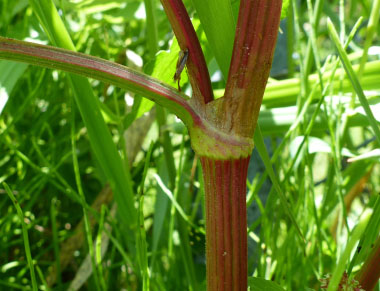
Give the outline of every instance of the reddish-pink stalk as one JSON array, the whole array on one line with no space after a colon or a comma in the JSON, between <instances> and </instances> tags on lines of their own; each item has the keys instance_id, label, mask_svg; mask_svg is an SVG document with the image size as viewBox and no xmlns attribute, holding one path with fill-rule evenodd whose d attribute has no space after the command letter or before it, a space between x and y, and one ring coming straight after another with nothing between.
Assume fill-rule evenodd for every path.
<instances>
[{"instance_id":1,"label":"reddish-pink stalk","mask_svg":"<svg viewBox=\"0 0 380 291\"><path fill-rule=\"evenodd\" d=\"M58 69L96 79L140 94L163 106L172 110L189 126L196 120L200 120L198 114L188 101L188 97L180 92L156 79L124 66L99 58L80 53L54 47L0 37L0 58L5 58L10 60L23 62L50 68Z\"/></svg>"},{"instance_id":2,"label":"reddish-pink stalk","mask_svg":"<svg viewBox=\"0 0 380 291\"><path fill-rule=\"evenodd\" d=\"M282 0L241 0L233 52L226 89L222 117L225 123L225 129L239 135L252 137L255 129L264 92L269 75L273 57L274 50L277 38L281 12Z\"/></svg>"},{"instance_id":3,"label":"reddish-pink stalk","mask_svg":"<svg viewBox=\"0 0 380 291\"><path fill-rule=\"evenodd\" d=\"M222 290L228 291L233 290L247 290L247 241L246 206L246 182L249 159L249 157L239 159L223 160L217 160L205 157L201 157L205 185L206 217L206 246L207 268L207 291Z\"/></svg>"},{"instance_id":4,"label":"reddish-pink stalk","mask_svg":"<svg viewBox=\"0 0 380 291\"><path fill-rule=\"evenodd\" d=\"M356 277L357 280L360 284L363 289L367 291L370 291L374 289L380 278L380 237L378 237L377 241L372 250L366 261L364 262L363 266L360 271Z\"/></svg>"},{"instance_id":5,"label":"reddish-pink stalk","mask_svg":"<svg viewBox=\"0 0 380 291\"><path fill-rule=\"evenodd\" d=\"M193 99L202 105L211 102L214 98L209 75L205 59L197 36L186 9L181 0L160 0L163 6L179 44L180 47L183 51L187 49L189 51L189 55L187 63L187 67L189 78L193 91Z\"/></svg>"},{"instance_id":6,"label":"reddish-pink stalk","mask_svg":"<svg viewBox=\"0 0 380 291\"><path fill-rule=\"evenodd\" d=\"M190 131L193 148L200 157L204 174L206 210L206 238L207 290L211 291L222 290L247 290L247 244L246 221L246 185L247 171L250 153L252 149L252 139L272 61L278 30L281 12L282 0L241 0L233 53L225 97L209 105L214 109L207 111L201 127L195 120L194 127ZM192 26L181 1L175 0L161 0L182 49L188 48L191 56L192 48L187 46L191 37L197 38L186 25ZM196 51L203 56L199 46ZM190 41L198 46L198 41ZM208 70L205 66L199 70ZM193 78L189 69L189 77ZM219 134L212 135L215 131Z\"/></svg>"},{"instance_id":7,"label":"reddish-pink stalk","mask_svg":"<svg viewBox=\"0 0 380 291\"><path fill-rule=\"evenodd\" d=\"M202 166L204 173L206 209L206 238L207 290L211 291L222 290L247 290L247 241L246 218L246 180L250 153L242 147L240 152L230 156L214 156L211 148L201 158ZM234 47L226 89L225 96L215 104L215 113L213 125L228 135L231 140L235 139L239 140L252 139L271 66L278 32L281 12L282 0L241 0L238 22L235 37ZM218 145L217 138L215 148L216 149Z\"/></svg>"}]
</instances>

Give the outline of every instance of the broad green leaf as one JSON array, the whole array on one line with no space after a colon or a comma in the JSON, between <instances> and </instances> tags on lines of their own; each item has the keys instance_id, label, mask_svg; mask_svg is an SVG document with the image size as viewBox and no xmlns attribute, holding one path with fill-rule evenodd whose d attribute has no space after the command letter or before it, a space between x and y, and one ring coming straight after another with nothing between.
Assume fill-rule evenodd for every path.
<instances>
[{"instance_id":1,"label":"broad green leaf","mask_svg":"<svg viewBox=\"0 0 380 291\"><path fill-rule=\"evenodd\" d=\"M177 82L175 82L173 78L175 71L178 58L178 54L180 50L178 43L174 38L173 43L169 51L162 51L158 52L154 59L146 65L144 71L153 77L158 79L172 86L177 87ZM140 117L147 112L153 107L154 104L155 103L145 98L142 100L136 115L136 119ZM184 71L181 76L180 84L181 88L188 82L188 76Z\"/></svg>"},{"instance_id":2,"label":"broad green leaf","mask_svg":"<svg viewBox=\"0 0 380 291\"><path fill-rule=\"evenodd\" d=\"M262 278L253 277L249 277L248 279L249 289L251 291L284 291L284 289L274 282L272 281L266 280Z\"/></svg>"},{"instance_id":3,"label":"broad green leaf","mask_svg":"<svg viewBox=\"0 0 380 291\"><path fill-rule=\"evenodd\" d=\"M287 17L288 10L289 8L290 0L283 0L282 7L281 15L281 19L283 19Z\"/></svg>"},{"instance_id":4,"label":"broad green leaf","mask_svg":"<svg viewBox=\"0 0 380 291\"><path fill-rule=\"evenodd\" d=\"M230 0L210 0L206 1L202 0L192 0L197 12L211 48L214 53L215 57L225 79L227 79L232 53L236 24L234 19Z\"/></svg>"},{"instance_id":5,"label":"broad green leaf","mask_svg":"<svg viewBox=\"0 0 380 291\"><path fill-rule=\"evenodd\" d=\"M10 95L16 83L25 71L28 66L27 64L23 64L7 61L0 61L0 73L1 71L0 78L0 114L5 106Z\"/></svg>"}]
</instances>

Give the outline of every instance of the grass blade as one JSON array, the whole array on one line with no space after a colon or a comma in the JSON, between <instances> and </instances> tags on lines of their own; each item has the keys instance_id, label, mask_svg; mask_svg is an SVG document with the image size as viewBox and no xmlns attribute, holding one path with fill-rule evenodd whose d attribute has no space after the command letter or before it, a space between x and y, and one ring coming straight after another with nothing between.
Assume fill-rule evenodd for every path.
<instances>
[{"instance_id":1,"label":"grass blade","mask_svg":"<svg viewBox=\"0 0 380 291\"><path fill-rule=\"evenodd\" d=\"M175 199L172 192L166 187L159 176L156 174L153 175L156 180L158 184L165 194L166 194L173 204L175 208L181 216L188 224L201 233L205 233L203 229L202 229L197 226L192 222L191 221L182 208Z\"/></svg>"},{"instance_id":2,"label":"grass blade","mask_svg":"<svg viewBox=\"0 0 380 291\"><path fill-rule=\"evenodd\" d=\"M233 47L233 42L235 34L235 28L236 24L234 19L230 0L210 0L206 1L202 0L192 0L200 19L208 40L225 80L227 80Z\"/></svg>"},{"instance_id":3,"label":"grass blade","mask_svg":"<svg viewBox=\"0 0 380 291\"><path fill-rule=\"evenodd\" d=\"M86 235L87 243L88 245L90 258L92 266L95 283L97 290L101 290L100 284L99 271L95 259L95 252L93 244L92 232L88 215L87 211L83 206L82 208L84 220L84 227ZM77 154L76 140L75 133L75 111L76 110L72 110L71 129L71 136L72 154L74 171L76 184L79 195L84 202L86 199L81 182L79 164ZM73 109L76 107L72 106Z\"/></svg>"},{"instance_id":4,"label":"grass blade","mask_svg":"<svg viewBox=\"0 0 380 291\"><path fill-rule=\"evenodd\" d=\"M21 208L17 200L8 185L4 182L3 181L3 186L5 190L15 207L22 226L22 231L25 250L26 255L29 267L32 284L33 291L37 291L38 289L35 273L34 266L31 253L29 240L27 227L25 222L24 220L24 216Z\"/></svg>"},{"instance_id":5,"label":"grass blade","mask_svg":"<svg viewBox=\"0 0 380 291\"><path fill-rule=\"evenodd\" d=\"M137 244L138 248L139 261L141 274L143 281L143 286L142 291L150 291L150 277L148 265L146 233L144 222L144 213L143 209L144 201L144 186L146 177L150 162L153 149L154 143L151 143L146 157L145 162L141 183L140 185L139 198L138 216L139 230L137 234L137 237L140 242L141 243Z\"/></svg>"},{"instance_id":6,"label":"grass blade","mask_svg":"<svg viewBox=\"0 0 380 291\"><path fill-rule=\"evenodd\" d=\"M61 266L59 248L59 240L58 235L57 222L56 218L57 214L56 208L57 200L56 198L52 198L50 209L51 223L53 238L54 253L56 266L57 280L59 290L61 287L62 289L62 283Z\"/></svg>"},{"instance_id":7,"label":"grass blade","mask_svg":"<svg viewBox=\"0 0 380 291\"><path fill-rule=\"evenodd\" d=\"M339 37L333 24L330 19L327 20L328 28L330 36L337 49L340 58L350 81L355 91L358 96L360 102L367 116L368 121L370 125L373 130L379 144L380 144L380 131L379 126L373 114L362 88L345 51L339 40Z\"/></svg>"},{"instance_id":8,"label":"grass blade","mask_svg":"<svg viewBox=\"0 0 380 291\"><path fill-rule=\"evenodd\" d=\"M267 172L281 201L281 205L283 206L285 211L288 215L293 224L296 229L298 234L300 237L304 245L305 243L305 239L297 222L295 218L284 194L281 189L279 182L273 170L270 159L265 146L261 132L260 126L258 125L255 132L254 139L255 145L265 166Z\"/></svg>"}]
</instances>

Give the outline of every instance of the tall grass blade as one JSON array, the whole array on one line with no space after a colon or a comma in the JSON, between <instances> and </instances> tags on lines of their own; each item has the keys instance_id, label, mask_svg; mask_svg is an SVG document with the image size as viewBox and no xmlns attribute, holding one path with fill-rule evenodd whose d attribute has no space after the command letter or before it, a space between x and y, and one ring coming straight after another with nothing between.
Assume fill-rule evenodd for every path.
<instances>
[{"instance_id":1,"label":"tall grass blade","mask_svg":"<svg viewBox=\"0 0 380 291\"><path fill-rule=\"evenodd\" d=\"M38 289L37 281L36 279L34 265L31 253L29 240L27 227L25 222L24 219L24 215L22 210L19 204L12 191L9 187L4 181L2 184L5 190L15 207L22 227L22 232L25 250L26 255L30 273L32 283L32 287L33 291L37 291Z\"/></svg>"},{"instance_id":2,"label":"tall grass blade","mask_svg":"<svg viewBox=\"0 0 380 291\"><path fill-rule=\"evenodd\" d=\"M258 125L255 131L254 140L255 145L266 168L268 174L281 201L281 204L287 214L288 215L300 238L302 243L305 245L306 241L298 224L283 192L281 189L279 182L276 176L272 167L270 159L265 146L261 132L260 126Z\"/></svg>"},{"instance_id":3,"label":"tall grass blade","mask_svg":"<svg viewBox=\"0 0 380 291\"><path fill-rule=\"evenodd\" d=\"M377 140L380 145L380 131L378 123L375 118L370 107L367 99L364 93L356 74L355 73L346 53L344 49L339 40L339 37L333 24L329 18L327 22L330 36L337 49L340 58L347 74L363 108L367 116L368 121L370 125L373 130Z\"/></svg>"},{"instance_id":4,"label":"tall grass blade","mask_svg":"<svg viewBox=\"0 0 380 291\"><path fill-rule=\"evenodd\" d=\"M51 223L53 238L54 253L55 257L56 268L58 288L62 288L62 281L61 266L59 248L59 242L57 224L56 220L57 212L56 208L57 198L52 198L50 209Z\"/></svg>"},{"instance_id":5,"label":"tall grass blade","mask_svg":"<svg viewBox=\"0 0 380 291\"><path fill-rule=\"evenodd\" d=\"M91 263L96 286L97 290L101 290L100 284L99 271L95 259L95 252L93 244L92 232L88 215L86 208L82 208L84 220L84 226L86 235L87 243L89 250L90 259ZM79 195L84 202L86 199L81 182L79 166L77 154L76 140L75 131L75 109L74 111L75 106L72 106L71 131L71 139L72 153L74 172L76 184Z\"/></svg>"},{"instance_id":6,"label":"tall grass blade","mask_svg":"<svg viewBox=\"0 0 380 291\"><path fill-rule=\"evenodd\" d=\"M144 220L145 221L143 208L144 204L144 186L146 177L150 162L153 149L153 143L151 143L146 157L145 162L141 183L140 185L139 198L138 216L139 230L137 235L137 239L141 242L137 244L138 248L139 260L141 274L143 281L143 291L150 291L150 278L148 264L147 249L146 234Z\"/></svg>"}]
</instances>

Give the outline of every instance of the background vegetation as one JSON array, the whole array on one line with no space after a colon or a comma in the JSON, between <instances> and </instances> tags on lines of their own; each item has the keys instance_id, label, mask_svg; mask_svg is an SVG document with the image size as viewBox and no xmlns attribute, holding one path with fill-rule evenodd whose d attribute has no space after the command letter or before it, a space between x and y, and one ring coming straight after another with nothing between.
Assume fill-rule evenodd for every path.
<instances>
[{"instance_id":1,"label":"background vegetation","mask_svg":"<svg viewBox=\"0 0 380 291\"><path fill-rule=\"evenodd\" d=\"M186 128L174 116L142 98L91 79L91 86L100 103L103 114L133 182L133 189L144 229L139 231L142 246L146 244L147 253L137 255L125 228L127 214L115 203L106 178L94 156L85 127L73 100L73 94L64 73L5 61L0 61L0 182L7 182L0 189L0 289L30 289L35 279L40 290L139 290L148 272L151 290L203 290L205 277L204 230L204 206L200 163L191 150ZM281 187L305 238L304 242L298 235L272 186L259 156L255 151L250 161L248 194L249 274L274 281L287 290L320 289L319 279L336 270L337 265L355 274L379 235L380 208L379 145L349 79L339 63L334 75L336 50L327 30L327 17L332 19L343 44L360 17L363 17L347 50L376 119L380 122L380 66L379 1L310 1L290 1L287 16L282 22L275 58L259 121ZM179 49L159 1L125 0L56 0L55 4L78 51L107 59L138 69L176 86L173 80ZM51 44L27 0L1 0L0 5L0 36ZM203 47L216 95L222 96L225 83L191 1L184 1L191 15ZM366 222L370 219L356 251L348 262L342 261L355 225ZM27 258L30 254L34 262L35 273L30 273ZM189 92L186 75L182 74L182 90ZM236 17L239 1L231 1ZM18 203L13 203L6 193L12 192Z\"/></svg>"}]
</instances>

